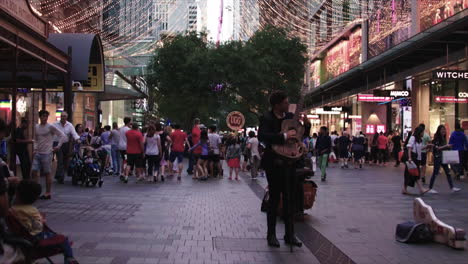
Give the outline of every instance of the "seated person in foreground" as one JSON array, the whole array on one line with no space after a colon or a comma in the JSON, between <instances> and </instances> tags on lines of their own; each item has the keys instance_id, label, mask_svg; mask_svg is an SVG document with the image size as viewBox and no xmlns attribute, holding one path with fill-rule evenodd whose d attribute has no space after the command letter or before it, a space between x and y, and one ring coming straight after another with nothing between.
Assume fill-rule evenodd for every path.
<instances>
[{"instance_id":1,"label":"seated person in foreground","mask_svg":"<svg viewBox=\"0 0 468 264\"><path fill-rule=\"evenodd\" d=\"M32 180L24 180L19 183L16 192L15 204L12 207L16 214L18 220L29 232L33 236L40 240L50 238L56 236L56 234L48 231L44 231L43 225L45 221L37 208L33 204L39 197L41 193L41 185ZM65 242L59 245L64 252L65 264L79 264L74 258L70 243L66 240Z\"/></svg>"}]
</instances>

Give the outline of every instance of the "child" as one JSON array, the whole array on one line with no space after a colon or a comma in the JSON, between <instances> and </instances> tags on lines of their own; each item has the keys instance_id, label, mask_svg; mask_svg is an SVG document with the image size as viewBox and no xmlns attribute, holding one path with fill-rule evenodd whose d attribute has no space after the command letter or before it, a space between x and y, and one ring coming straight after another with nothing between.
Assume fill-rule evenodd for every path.
<instances>
[{"instance_id":1,"label":"child","mask_svg":"<svg viewBox=\"0 0 468 264\"><path fill-rule=\"evenodd\" d=\"M31 180L24 180L19 183L16 192L16 196L15 203L12 207L17 215L18 220L29 232L33 236L39 239L46 239L55 236L56 234L43 230L43 224L45 223L45 219L41 215L37 208L32 205L39 197L41 193L41 185ZM78 264L78 262L74 259L72 249L67 239L63 244L59 245L63 250L65 259L64 264Z\"/></svg>"},{"instance_id":2,"label":"child","mask_svg":"<svg viewBox=\"0 0 468 264\"><path fill-rule=\"evenodd\" d=\"M234 170L235 172L235 180L239 180L238 175L240 166L240 162L241 150L238 139L234 137L229 140L230 141L229 146L227 150L226 157L227 162L230 169L229 178L227 179L232 180L232 174Z\"/></svg>"}]
</instances>

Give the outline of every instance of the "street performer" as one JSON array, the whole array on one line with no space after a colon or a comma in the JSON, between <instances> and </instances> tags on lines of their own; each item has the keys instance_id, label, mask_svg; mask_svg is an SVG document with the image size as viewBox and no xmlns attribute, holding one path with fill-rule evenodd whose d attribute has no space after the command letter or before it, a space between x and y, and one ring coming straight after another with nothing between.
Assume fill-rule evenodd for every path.
<instances>
[{"instance_id":1,"label":"street performer","mask_svg":"<svg viewBox=\"0 0 468 264\"><path fill-rule=\"evenodd\" d=\"M272 93L269 99L271 107L271 111L263 115L260 119L258 135L259 140L265 144L264 155L262 159L262 167L266 170L269 192L269 197L267 215L267 227L268 225L267 237L268 245L272 247L281 247L276 236L276 228L277 212L280 200L280 194L283 194L283 213L285 225L285 244L301 247L302 243L295 237L293 223L291 222L292 218L289 214L293 211L290 207L290 200L293 194L291 186L295 186L295 171L296 167L294 162L287 162L280 156L273 151L272 145L280 145L285 143L287 139L295 137L296 131L292 130L285 133L280 132L283 120L293 118L293 114L288 112L289 106L288 96L283 91L277 91Z\"/></svg>"}]
</instances>

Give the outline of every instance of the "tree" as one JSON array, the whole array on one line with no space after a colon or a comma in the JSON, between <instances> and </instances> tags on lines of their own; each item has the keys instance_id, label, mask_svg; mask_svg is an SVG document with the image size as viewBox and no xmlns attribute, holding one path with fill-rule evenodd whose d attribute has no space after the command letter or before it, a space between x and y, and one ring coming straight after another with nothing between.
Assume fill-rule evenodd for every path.
<instances>
[{"instance_id":1,"label":"tree","mask_svg":"<svg viewBox=\"0 0 468 264\"><path fill-rule=\"evenodd\" d=\"M178 35L171 39L166 39L162 48L157 49L149 66L148 83L151 89L150 94L157 104L159 113L163 116L182 124L185 128L189 128L192 120L196 117L200 117L205 124L210 124L217 120L218 125L224 125L227 113L234 110L243 112L246 117L246 126L253 126L257 125L259 115L268 109L268 95L274 90L283 90L295 100L301 87L306 59L306 46L302 44L298 38L292 38L288 37L286 30L270 26L258 32L247 42L234 41L222 44L217 47L205 41L207 35L192 33ZM214 87L219 84L223 88L214 91Z\"/></svg>"}]
</instances>

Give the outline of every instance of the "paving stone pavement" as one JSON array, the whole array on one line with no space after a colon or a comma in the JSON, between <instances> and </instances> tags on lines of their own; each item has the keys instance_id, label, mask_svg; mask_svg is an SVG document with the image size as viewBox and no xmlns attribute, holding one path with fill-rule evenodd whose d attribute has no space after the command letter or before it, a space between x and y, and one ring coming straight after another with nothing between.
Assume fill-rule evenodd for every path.
<instances>
[{"instance_id":1,"label":"paving stone pavement","mask_svg":"<svg viewBox=\"0 0 468 264\"><path fill-rule=\"evenodd\" d=\"M270 249L264 239L266 228L266 217L259 209L266 179L261 177L255 182L250 181L248 175L243 174L240 182L228 181L226 177L205 182L196 182L186 175L180 184L173 179L158 184L129 182L126 186L113 177L107 177L102 189L71 186L69 182L65 185L54 185L54 200L38 202L39 209L47 215L49 225L58 231L67 234L74 242L74 251L81 263L124 263L312 263L407 264L419 263L430 264L464 264L468 263L468 252L455 250L439 244L408 245L399 243L394 240L395 225L412 219L412 201L418 195L408 196L400 194L404 168L383 167L366 167L362 170L339 169L337 165L330 165L327 182L323 183L314 178L319 186L315 206L309 210L305 223L297 223L298 236L306 245L291 254L284 245L279 249ZM468 230L468 186L466 182L455 181L463 190L455 195L449 192L445 177L438 177L435 188L441 192L437 195L426 195L422 198L433 207L438 217L449 224ZM278 223L278 238L284 235L283 225Z\"/></svg>"},{"instance_id":2,"label":"paving stone pavement","mask_svg":"<svg viewBox=\"0 0 468 264\"><path fill-rule=\"evenodd\" d=\"M184 176L180 184L173 177L163 183L135 183L133 179L127 184L120 183L117 177L107 176L102 188L72 186L68 180L65 185L53 185L53 199L48 201L38 201L37 206L46 216L48 224L56 231L67 235L73 242L74 253L81 264L100 264L189 263L225 263L229 264L260 263L302 263L313 264L319 262L307 247L296 249L294 253L290 253L281 240L282 248L274 249L267 246L265 238L266 230L266 216L259 211L261 202L249 188L244 178L239 181L228 181L226 176L222 179L212 179L206 182L193 181L189 176ZM283 225L278 224L278 237L283 237L284 232ZM59 256L52 258L61 264L62 258Z\"/></svg>"},{"instance_id":3,"label":"paving stone pavement","mask_svg":"<svg viewBox=\"0 0 468 264\"><path fill-rule=\"evenodd\" d=\"M384 264L414 264L418 263L433 264L468 264L468 252L451 249L444 245L432 243L420 245L398 243L394 238L396 224L413 219L412 212L413 199L420 195L400 195L403 181L403 167L395 168L390 165L386 167L366 167L362 170L349 169L341 170L337 164L333 164L329 170L326 182L321 182L319 177L313 178L319 186L315 204L313 208L306 211L309 215L304 224L299 224L299 229L304 230L303 226L313 228L356 263L369 264L373 263ZM455 181L455 185L462 188L461 192L452 194L449 190L445 175L439 175L436 181L435 188L441 193L436 195L430 194L423 195L423 200L432 206L438 218L451 225L468 230L468 182ZM337 263L328 261L326 257L315 255L323 263ZM266 181L263 177L258 182L262 187L266 186ZM409 188L410 192L417 193L417 190ZM432 175L432 170L428 169L427 175Z\"/></svg>"}]
</instances>

